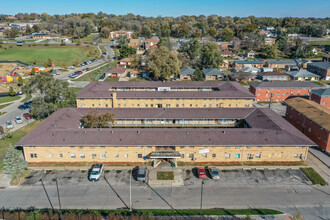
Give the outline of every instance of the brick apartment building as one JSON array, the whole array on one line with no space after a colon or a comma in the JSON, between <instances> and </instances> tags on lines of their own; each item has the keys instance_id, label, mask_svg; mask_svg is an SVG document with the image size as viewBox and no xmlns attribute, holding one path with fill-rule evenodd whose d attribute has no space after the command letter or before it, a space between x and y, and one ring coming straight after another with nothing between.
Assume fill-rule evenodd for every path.
<instances>
[{"instance_id":1,"label":"brick apartment building","mask_svg":"<svg viewBox=\"0 0 330 220\"><path fill-rule=\"evenodd\" d=\"M241 108L252 107L254 96L246 89L237 82L217 81L174 81L169 82L153 81L146 82L120 81L118 82L108 81L102 82L92 82L77 93L77 107L80 108ZM111 71L111 77L118 77L118 74L113 76Z\"/></svg>"},{"instance_id":2,"label":"brick apartment building","mask_svg":"<svg viewBox=\"0 0 330 220\"><path fill-rule=\"evenodd\" d=\"M321 88L321 86L310 82L285 81L281 81L277 82L261 82L251 83L250 86L250 92L256 96L256 101L263 101L282 102L288 98L288 97L303 96L309 96L312 90Z\"/></svg>"},{"instance_id":3,"label":"brick apartment building","mask_svg":"<svg viewBox=\"0 0 330 220\"><path fill-rule=\"evenodd\" d=\"M321 75L321 79L330 80L330 62L315 62L313 63L308 63L307 66L307 70L314 73L319 75L320 77Z\"/></svg>"},{"instance_id":4,"label":"brick apartment building","mask_svg":"<svg viewBox=\"0 0 330 220\"><path fill-rule=\"evenodd\" d=\"M329 109L330 109L330 88L326 88L328 89L322 89L314 90L311 92L310 99Z\"/></svg>"},{"instance_id":5,"label":"brick apartment building","mask_svg":"<svg viewBox=\"0 0 330 220\"><path fill-rule=\"evenodd\" d=\"M313 101L302 98L295 98L284 101L287 106L286 117L287 120L304 134L312 140L318 145L320 149L330 152L330 110L324 107Z\"/></svg>"},{"instance_id":6,"label":"brick apartment building","mask_svg":"<svg viewBox=\"0 0 330 220\"><path fill-rule=\"evenodd\" d=\"M184 162L190 164L201 164L205 163L222 164L236 164L274 162L281 163L285 162L298 163L307 159L308 147L316 145L279 115L270 109L244 108L191 108L185 109L169 108L165 109L155 108L127 108L97 109L99 113L110 113L114 115L115 121L106 128L86 128L81 122L82 117L93 109L79 108L77 109L60 109L43 121L40 125L18 142L16 146L22 147L25 160L30 164L66 164L89 163L120 164L141 164L145 163L156 165L162 161L168 161L175 165L179 162Z\"/></svg>"},{"instance_id":7,"label":"brick apartment building","mask_svg":"<svg viewBox=\"0 0 330 220\"><path fill-rule=\"evenodd\" d=\"M233 65L235 68L239 67L243 67L244 65L248 65L255 68L262 68L264 65L262 61L245 60L244 60L242 61L234 61Z\"/></svg>"},{"instance_id":8,"label":"brick apartment building","mask_svg":"<svg viewBox=\"0 0 330 220\"><path fill-rule=\"evenodd\" d=\"M112 31L114 32L110 32L109 37L109 38L113 39L117 38L121 36L125 36L127 39L131 39L133 34L133 32L131 31Z\"/></svg>"}]
</instances>

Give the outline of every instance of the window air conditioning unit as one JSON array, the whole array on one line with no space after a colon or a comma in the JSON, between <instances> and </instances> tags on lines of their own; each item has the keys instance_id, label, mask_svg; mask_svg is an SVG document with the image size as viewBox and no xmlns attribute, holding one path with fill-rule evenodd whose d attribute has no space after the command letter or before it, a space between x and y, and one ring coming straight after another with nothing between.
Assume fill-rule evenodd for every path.
<instances>
[{"instance_id":1,"label":"window air conditioning unit","mask_svg":"<svg viewBox=\"0 0 330 220\"><path fill-rule=\"evenodd\" d=\"M301 159L305 159L305 157L303 156L301 156Z\"/></svg>"},{"instance_id":2,"label":"window air conditioning unit","mask_svg":"<svg viewBox=\"0 0 330 220\"><path fill-rule=\"evenodd\" d=\"M197 160L197 158L193 158L193 161Z\"/></svg>"}]
</instances>

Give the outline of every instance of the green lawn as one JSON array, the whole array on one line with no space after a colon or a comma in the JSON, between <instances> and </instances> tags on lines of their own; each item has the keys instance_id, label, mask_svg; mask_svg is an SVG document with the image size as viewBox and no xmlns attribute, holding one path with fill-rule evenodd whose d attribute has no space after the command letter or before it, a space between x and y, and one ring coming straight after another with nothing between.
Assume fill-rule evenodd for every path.
<instances>
[{"instance_id":1,"label":"green lawn","mask_svg":"<svg viewBox=\"0 0 330 220\"><path fill-rule=\"evenodd\" d=\"M20 96L3 96L5 97L0 97L0 104L3 103L14 101L20 99Z\"/></svg>"},{"instance_id":2,"label":"green lawn","mask_svg":"<svg viewBox=\"0 0 330 220\"><path fill-rule=\"evenodd\" d=\"M313 45L330 45L330 40L327 40L323 41L311 41L310 44Z\"/></svg>"},{"instance_id":3,"label":"green lawn","mask_svg":"<svg viewBox=\"0 0 330 220\"><path fill-rule=\"evenodd\" d=\"M40 124L41 121L35 121L31 123L30 124L23 127L22 128L11 133L10 137L6 137L1 139L0 142L0 156L4 154L11 145L14 145L28 133L33 130L36 126Z\"/></svg>"},{"instance_id":4,"label":"green lawn","mask_svg":"<svg viewBox=\"0 0 330 220\"><path fill-rule=\"evenodd\" d=\"M108 77L103 81L119 81L119 78L112 78Z\"/></svg>"},{"instance_id":5,"label":"green lawn","mask_svg":"<svg viewBox=\"0 0 330 220\"><path fill-rule=\"evenodd\" d=\"M12 104L2 104L4 105L0 105L0 109L2 109Z\"/></svg>"},{"instance_id":6,"label":"green lawn","mask_svg":"<svg viewBox=\"0 0 330 220\"><path fill-rule=\"evenodd\" d=\"M147 79L141 78L130 78L129 81L149 81Z\"/></svg>"},{"instance_id":7,"label":"green lawn","mask_svg":"<svg viewBox=\"0 0 330 220\"><path fill-rule=\"evenodd\" d=\"M157 174L157 180L174 180L174 172L169 172L171 171L167 172L163 171L158 171Z\"/></svg>"},{"instance_id":8,"label":"green lawn","mask_svg":"<svg viewBox=\"0 0 330 220\"><path fill-rule=\"evenodd\" d=\"M328 185L328 184L316 171L312 168L300 168L305 174L312 182L314 184L318 184L324 186L324 185Z\"/></svg>"},{"instance_id":9,"label":"green lawn","mask_svg":"<svg viewBox=\"0 0 330 220\"><path fill-rule=\"evenodd\" d=\"M111 67L113 67L117 62L115 61L113 62L108 64L100 68L90 72L77 79L76 81L94 81L98 78Z\"/></svg>"},{"instance_id":10,"label":"green lawn","mask_svg":"<svg viewBox=\"0 0 330 220\"><path fill-rule=\"evenodd\" d=\"M41 65L50 58L50 59L55 60L55 66L57 66L61 63L68 65L78 64L82 62L90 59L95 58L99 55L99 51L95 46L89 45L82 45L78 46L72 45L61 46L57 45L51 45L47 46L41 45L29 45L25 44L21 47L17 47L16 45L2 45L2 48L0 48L0 60L17 60L33 65L34 59L36 59L37 65Z\"/></svg>"},{"instance_id":11,"label":"green lawn","mask_svg":"<svg viewBox=\"0 0 330 220\"><path fill-rule=\"evenodd\" d=\"M80 39L81 44L83 44L85 42L91 43L95 42L98 38L99 35L97 34L91 34L85 37Z\"/></svg>"}]
</instances>

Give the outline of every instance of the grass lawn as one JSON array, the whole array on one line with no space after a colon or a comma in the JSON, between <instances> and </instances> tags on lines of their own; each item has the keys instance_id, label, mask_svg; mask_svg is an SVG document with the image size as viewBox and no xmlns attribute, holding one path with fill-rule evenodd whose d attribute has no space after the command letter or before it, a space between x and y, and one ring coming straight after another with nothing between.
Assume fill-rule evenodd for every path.
<instances>
[{"instance_id":1,"label":"grass lawn","mask_svg":"<svg viewBox=\"0 0 330 220\"><path fill-rule=\"evenodd\" d=\"M4 160L0 161L0 174L1 174L4 168Z\"/></svg>"},{"instance_id":2,"label":"grass lawn","mask_svg":"<svg viewBox=\"0 0 330 220\"><path fill-rule=\"evenodd\" d=\"M141 78L130 78L129 81L149 81L147 79Z\"/></svg>"},{"instance_id":3,"label":"grass lawn","mask_svg":"<svg viewBox=\"0 0 330 220\"><path fill-rule=\"evenodd\" d=\"M22 100L21 103L23 103L27 102L31 100L31 96L28 96Z\"/></svg>"},{"instance_id":4,"label":"grass lawn","mask_svg":"<svg viewBox=\"0 0 330 220\"><path fill-rule=\"evenodd\" d=\"M324 84L322 82L318 81L312 81L312 83L322 86L324 86Z\"/></svg>"},{"instance_id":5,"label":"grass lawn","mask_svg":"<svg viewBox=\"0 0 330 220\"><path fill-rule=\"evenodd\" d=\"M2 109L12 104L3 104L5 105L0 105L0 109Z\"/></svg>"},{"instance_id":6,"label":"grass lawn","mask_svg":"<svg viewBox=\"0 0 330 220\"><path fill-rule=\"evenodd\" d=\"M41 121L37 120L39 121L35 121L11 133L11 137L5 137L0 140L0 155L3 155L11 145L14 145L28 133L33 130L36 126L40 124Z\"/></svg>"},{"instance_id":7,"label":"grass lawn","mask_svg":"<svg viewBox=\"0 0 330 220\"><path fill-rule=\"evenodd\" d=\"M37 65L41 65L50 58L50 59L55 60L55 64L56 66L62 63L68 65L79 64L79 63L90 59L95 58L100 54L98 50L95 46L87 45L79 45L81 46L69 45L64 46L54 45L45 46L43 45L29 45L25 44L21 47L17 47L16 45L2 45L2 48L0 48L0 60L18 60L32 65L35 58L37 62Z\"/></svg>"},{"instance_id":8,"label":"grass lawn","mask_svg":"<svg viewBox=\"0 0 330 220\"><path fill-rule=\"evenodd\" d=\"M324 185L328 185L328 184L316 171L312 168L300 168L304 173L312 182L314 184L318 184L324 186Z\"/></svg>"},{"instance_id":9,"label":"grass lawn","mask_svg":"<svg viewBox=\"0 0 330 220\"><path fill-rule=\"evenodd\" d=\"M103 81L119 81L119 78L112 78L108 77Z\"/></svg>"},{"instance_id":10,"label":"grass lawn","mask_svg":"<svg viewBox=\"0 0 330 220\"><path fill-rule=\"evenodd\" d=\"M83 44L85 42L92 43L96 41L98 39L99 35L97 34L91 34L85 37L80 39L81 44Z\"/></svg>"},{"instance_id":11,"label":"grass lawn","mask_svg":"<svg viewBox=\"0 0 330 220\"><path fill-rule=\"evenodd\" d=\"M101 49L102 53L105 52L106 52L108 51L104 48L106 47L102 45L98 47Z\"/></svg>"},{"instance_id":12,"label":"grass lawn","mask_svg":"<svg viewBox=\"0 0 330 220\"><path fill-rule=\"evenodd\" d=\"M3 103L14 101L20 99L20 96L3 96L5 97L0 97L0 104Z\"/></svg>"},{"instance_id":13,"label":"grass lawn","mask_svg":"<svg viewBox=\"0 0 330 220\"><path fill-rule=\"evenodd\" d=\"M330 45L330 40L327 40L323 41L311 41L310 44L313 45Z\"/></svg>"},{"instance_id":14,"label":"grass lawn","mask_svg":"<svg viewBox=\"0 0 330 220\"><path fill-rule=\"evenodd\" d=\"M243 86L248 86L252 83L256 82L258 81L240 81L239 83Z\"/></svg>"},{"instance_id":15,"label":"grass lawn","mask_svg":"<svg viewBox=\"0 0 330 220\"><path fill-rule=\"evenodd\" d=\"M157 180L174 180L174 172L169 171L169 172L160 171L158 172L157 173Z\"/></svg>"}]
</instances>

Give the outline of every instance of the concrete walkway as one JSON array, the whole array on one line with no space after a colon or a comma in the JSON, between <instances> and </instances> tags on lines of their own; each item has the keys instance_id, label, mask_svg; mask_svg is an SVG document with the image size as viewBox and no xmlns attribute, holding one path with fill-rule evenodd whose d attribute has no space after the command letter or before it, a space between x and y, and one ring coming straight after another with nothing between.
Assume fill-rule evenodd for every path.
<instances>
[{"instance_id":1,"label":"concrete walkway","mask_svg":"<svg viewBox=\"0 0 330 220\"><path fill-rule=\"evenodd\" d=\"M321 177L329 183L330 183L330 168L328 167L321 161L311 153L310 155L309 153L307 160L307 164L311 167L318 173L319 173Z\"/></svg>"},{"instance_id":2,"label":"concrete walkway","mask_svg":"<svg viewBox=\"0 0 330 220\"><path fill-rule=\"evenodd\" d=\"M173 186L171 187L179 186L183 186L184 184L183 178L182 169L173 168L168 162L163 162L156 167L158 168L148 167L149 170L148 183L151 186ZM174 180L157 180L157 173L159 172L173 172L174 176Z\"/></svg>"},{"instance_id":3,"label":"concrete walkway","mask_svg":"<svg viewBox=\"0 0 330 220\"><path fill-rule=\"evenodd\" d=\"M321 161L329 168L330 168L330 157L326 154L317 149L313 148L309 148L309 152L319 159Z\"/></svg>"},{"instance_id":4,"label":"concrete walkway","mask_svg":"<svg viewBox=\"0 0 330 220\"><path fill-rule=\"evenodd\" d=\"M10 178L4 173L0 173L0 188L5 188L10 186Z\"/></svg>"}]
</instances>

